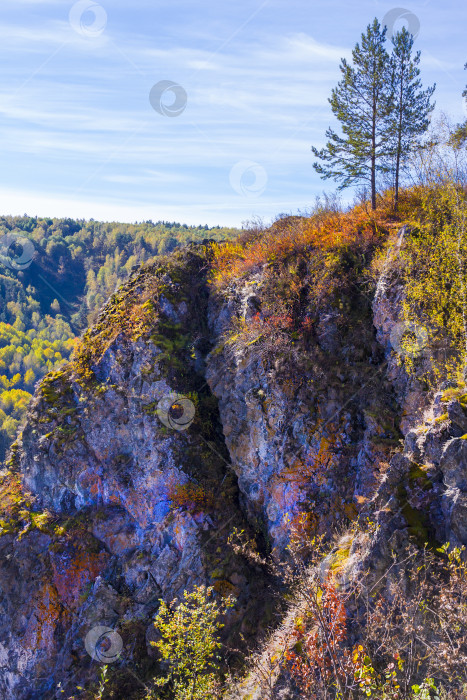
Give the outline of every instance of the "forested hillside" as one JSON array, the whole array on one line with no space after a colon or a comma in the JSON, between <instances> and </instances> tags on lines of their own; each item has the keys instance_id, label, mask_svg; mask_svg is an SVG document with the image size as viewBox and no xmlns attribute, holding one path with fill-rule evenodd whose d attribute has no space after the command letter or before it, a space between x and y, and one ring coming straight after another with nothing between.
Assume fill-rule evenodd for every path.
<instances>
[{"instance_id":1,"label":"forested hillside","mask_svg":"<svg viewBox=\"0 0 467 700\"><path fill-rule=\"evenodd\" d=\"M202 226L196 227L176 223L147 221L139 224L104 223L93 221L0 216L0 297L4 302L0 311L0 459L3 459L33 392L35 383L47 372L58 367L70 354L76 337L93 321L104 302L139 265L157 255L169 253L178 246L205 239L224 240L238 232L234 229Z\"/></svg>"}]
</instances>

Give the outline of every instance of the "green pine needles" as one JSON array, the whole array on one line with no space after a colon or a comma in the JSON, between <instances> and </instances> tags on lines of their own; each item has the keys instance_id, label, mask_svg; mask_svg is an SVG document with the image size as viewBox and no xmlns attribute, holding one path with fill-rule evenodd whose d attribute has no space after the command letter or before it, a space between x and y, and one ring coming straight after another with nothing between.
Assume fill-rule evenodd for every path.
<instances>
[{"instance_id":1,"label":"green pine needles","mask_svg":"<svg viewBox=\"0 0 467 700\"><path fill-rule=\"evenodd\" d=\"M417 147L429 124L429 117L434 107L430 101L436 86L423 90L419 78L420 51L412 57L413 37L404 27L392 40L393 50L391 55L385 50L387 27L382 28L376 17L352 52L352 64L343 58L340 65L342 79L334 89L329 100L332 111L341 124L342 136L330 128L326 131L327 144L323 149L311 148L318 160L313 166L323 179L331 178L340 182L339 189L363 183L370 186L372 208L376 210L376 195L379 176L394 176L395 208L397 208L400 174L406 168L408 155Z\"/></svg>"},{"instance_id":2,"label":"green pine needles","mask_svg":"<svg viewBox=\"0 0 467 700\"><path fill-rule=\"evenodd\" d=\"M394 207L396 211L399 199L399 187L401 170L406 169L410 154L420 145L420 139L429 127L430 117L435 105L431 103L431 98L435 90L435 85L423 91L419 75L420 51L412 57L414 38L405 27L392 38L393 50L390 58L391 78L390 88L391 94L391 108L386 122L389 148L388 159L391 164L390 171L394 173Z\"/></svg>"}]
</instances>

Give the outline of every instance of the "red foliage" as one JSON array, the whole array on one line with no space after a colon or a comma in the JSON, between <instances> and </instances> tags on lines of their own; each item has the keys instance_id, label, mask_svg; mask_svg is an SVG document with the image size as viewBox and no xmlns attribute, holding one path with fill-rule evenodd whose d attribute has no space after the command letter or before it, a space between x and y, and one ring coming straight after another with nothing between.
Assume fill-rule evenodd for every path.
<instances>
[{"instance_id":1,"label":"red foliage","mask_svg":"<svg viewBox=\"0 0 467 700\"><path fill-rule=\"evenodd\" d=\"M214 279L222 284L230 279L249 272L257 266L287 259L290 255L315 249L326 253L357 245L361 248L374 243L393 226L399 225L389 213L388 203L383 199L382 204L376 212L368 211L365 205L358 205L348 212L325 212L308 217L291 217L277 221L271 228L253 237L242 241L214 246Z\"/></svg>"},{"instance_id":2,"label":"red foliage","mask_svg":"<svg viewBox=\"0 0 467 700\"><path fill-rule=\"evenodd\" d=\"M327 685L338 677L343 666L348 667L351 660L349 651L343 645L347 637L347 617L344 603L331 582L325 582L318 590L313 605L313 628L309 631L305 631L303 624L299 624L296 629L297 645L298 652L292 651L287 654L291 672L295 680L307 697L312 698L316 696L317 684Z\"/></svg>"}]
</instances>

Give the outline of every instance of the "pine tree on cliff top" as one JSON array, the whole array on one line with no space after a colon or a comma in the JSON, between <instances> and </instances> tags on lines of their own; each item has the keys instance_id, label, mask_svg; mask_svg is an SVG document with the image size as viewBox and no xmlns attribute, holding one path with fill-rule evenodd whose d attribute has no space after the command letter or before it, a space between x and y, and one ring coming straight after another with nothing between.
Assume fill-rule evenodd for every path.
<instances>
[{"instance_id":1,"label":"pine tree on cliff top","mask_svg":"<svg viewBox=\"0 0 467 700\"><path fill-rule=\"evenodd\" d=\"M435 106L430 101L437 85L421 90L420 71L419 67L420 59L420 50L412 57L414 37L405 27L392 38L393 50L391 57L392 91L392 105L388 120L391 145L391 158L394 164L391 169L394 173L394 209L397 210L399 196L400 174L405 167L407 157L418 147L421 138L428 128L430 115Z\"/></svg>"},{"instance_id":2,"label":"pine tree on cliff top","mask_svg":"<svg viewBox=\"0 0 467 700\"><path fill-rule=\"evenodd\" d=\"M314 154L322 163L314 162L314 167L323 178L332 178L341 182L340 189L362 182L370 182L372 207L376 209L377 174L392 173L394 177L395 197L394 202L396 210L398 204L401 172L406 168L408 157L416 148L429 125L429 118L434 106L430 101L436 86L423 90L419 76L420 51L412 56L414 37L405 27L392 38L393 50L390 57L385 48L387 26L382 28L376 18L362 36L361 47L358 43L352 53L353 65L349 65L344 58L339 66L343 77L334 90L329 101L333 112L342 126L343 138L330 129L325 133L329 141L322 150L312 149Z\"/></svg>"},{"instance_id":3,"label":"pine tree on cliff top","mask_svg":"<svg viewBox=\"0 0 467 700\"><path fill-rule=\"evenodd\" d=\"M343 136L339 135L330 128L325 132L329 141L323 149L312 148L313 153L322 163L315 162L314 167L323 179L332 178L341 182L340 189L362 182L370 182L372 209L376 209L376 187L377 173L388 173L388 152L389 136L388 117L392 107L391 82L391 66L389 56L385 48L386 28L382 29L376 17L361 37L361 45L357 43L352 53L353 66L343 58L340 65L342 79L334 89L329 100L332 111L341 124Z\"/></svg>"}]
</instances>

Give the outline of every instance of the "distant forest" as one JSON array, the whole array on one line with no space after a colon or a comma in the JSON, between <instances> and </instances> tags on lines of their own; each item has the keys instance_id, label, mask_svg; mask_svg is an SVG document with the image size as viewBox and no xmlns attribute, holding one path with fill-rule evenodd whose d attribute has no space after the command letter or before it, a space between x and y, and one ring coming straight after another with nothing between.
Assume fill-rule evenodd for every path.
<instances>
[{"instance_id":1,"label":"distant forest","mask_svg":"<svg viewBox=\"0 0 467 700\"><path fill-rule=\"evenodd\" d=\"M4 460L6 452L13 439L38 380L69 357L74 345L74 340L92 322L107 299L135 268L158 255L169 253L178 246L209 239L222 240L238 235L238 229L204 226L194 227L176 223L148 221L136 224L102 223L94 221L7 216L0 218L0 267L0 361L0 460ZM15 260L15 240L18 247L17 256L20 261L25 238L30 239L31 261L22 265L24 269L12 269L5 247L11 243L9 253Z\"/></svg>"}]
</instances>

